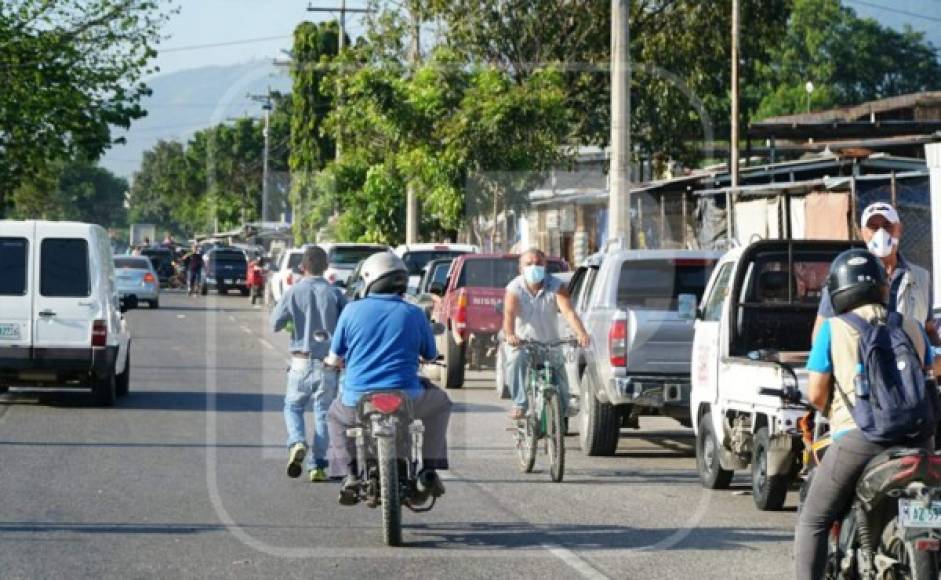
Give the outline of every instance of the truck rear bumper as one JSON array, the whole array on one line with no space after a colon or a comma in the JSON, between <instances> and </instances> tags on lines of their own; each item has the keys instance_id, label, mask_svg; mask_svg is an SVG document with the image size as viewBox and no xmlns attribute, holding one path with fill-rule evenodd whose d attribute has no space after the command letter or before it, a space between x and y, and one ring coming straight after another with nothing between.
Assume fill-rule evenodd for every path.
<instances>
[{"instance_id":1,"label":"truck rear bumper","mask_svg":"<svg viewBox=\"0 0 941 580\"><path fill-rule=\"evenodd\" d=\"M691 388L690 378L686 376L651 375L642 376L617 377L611 380L611 403L616 404L629 404L641 407L647 407L661 409L669 407L684 408L688 411L689 407Z\"/></svg>"},{"instance_id":2,"label":"truck rear bumper","mask_svg":"<svg viewBox=\"0 0 941 580\"><path fill-rule=\"evenodd\" d=\"M9 381L54 382L84 378L91 374L99 378L104 378L114 371L118 349L117 345L103 348L0 348L0 378Z\"/></svg>"}]
</instances>

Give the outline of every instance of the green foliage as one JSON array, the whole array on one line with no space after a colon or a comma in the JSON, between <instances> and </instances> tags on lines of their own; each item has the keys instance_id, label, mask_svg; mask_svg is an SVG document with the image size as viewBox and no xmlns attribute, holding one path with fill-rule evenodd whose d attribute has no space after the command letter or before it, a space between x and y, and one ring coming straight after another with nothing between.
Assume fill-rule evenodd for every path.
<instances>
[{"instance_id":1,"label":"green foliage","mask_svg":"<svg viewBox=\"0 0 941 580\"><path fill-rule=\"evenodd\" d=\"M105 227L122 228L126 223L126 211L124 207L124 198L128 188L127 181L114 175L107 170L88 162L60 163L45 164L43 171L26 180L13 192L10 216L15 219L33 219L72 220L99 224Z\"/></svg>"},{"instance_id":2,"label":"green foliage","mask_svg":"<svg viewBox=\"0 0 941 580\"><path fill-rule=\"evenodd\" d=\"M875 20L858 18L854 11L837 0L793 0L793 6L784 40L772 47L772 59L760 72L764 81L758 117L804 112L808 104L805 82L814 82L811 105L815 109L823 109L902 94L941 88L941 67L934 48L921 34L908 29L901 32L880 26Z\"/></svg>"},{"instance_id":3,"label":"green foliage","mask_svg":"<svg viewBox=\"0 0 941 580\"><path fill-rule=\"evenodd\" d=\"M64 159L85 160L96 159L112 144L110 126L128 127L132 121L145 115L139 101L149 92L141 78L155 71L149 64L154 56L160 27L167 17L158 0L5 0L0 7L0 118L0 213L6 207L9 194L24 180L45 171L48 164ZM25 189L18 194L21 202Z\"/></svg>"}]
</instances>

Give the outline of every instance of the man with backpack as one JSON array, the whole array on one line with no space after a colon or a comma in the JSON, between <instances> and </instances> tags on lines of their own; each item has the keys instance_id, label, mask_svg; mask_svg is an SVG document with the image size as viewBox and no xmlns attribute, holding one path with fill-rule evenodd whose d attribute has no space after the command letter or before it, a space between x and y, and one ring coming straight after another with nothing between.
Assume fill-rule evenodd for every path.
<instances>
[{"instance_id":1,"label":"man with backpack","mask_svg":"<svg viewBox=\"0 0 941 580\"><path fill-rule=\"evenodd\" d=\"M921 322L887 309L889 287L886 273L879 259L867 250L853 249L840 254L832 263L827 285L835 316L823 322L814 340L807 366L809 373L808 400L827 416L833 441L815 472L799 515L796 537L796 577L801 580L822 578L827 550L827 535L832 523L841 517L850 504L857 480L869 461L887 448L897 445L930 448L938 415L938 399L927 377L928 371L936 362Z\"/></svg>"}]
</instances>

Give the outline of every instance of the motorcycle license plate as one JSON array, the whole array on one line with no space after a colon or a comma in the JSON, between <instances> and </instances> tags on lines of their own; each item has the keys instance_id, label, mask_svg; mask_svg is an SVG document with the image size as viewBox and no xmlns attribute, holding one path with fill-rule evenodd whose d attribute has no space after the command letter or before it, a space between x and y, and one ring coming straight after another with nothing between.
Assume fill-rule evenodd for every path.
<instances>
[{"instance_id":1,"label":"motorcycle license plate","mask_svg":"<svg viewBox=\"0 0 941 580\"><path fill-rule=\"evenodd\" d=\"M930 506L923 502L905 499L899 499L899 521L902 527L907 528L936 528L941 529L941 501L937 502L931 502Z\"/></svg>"}]
</instances>

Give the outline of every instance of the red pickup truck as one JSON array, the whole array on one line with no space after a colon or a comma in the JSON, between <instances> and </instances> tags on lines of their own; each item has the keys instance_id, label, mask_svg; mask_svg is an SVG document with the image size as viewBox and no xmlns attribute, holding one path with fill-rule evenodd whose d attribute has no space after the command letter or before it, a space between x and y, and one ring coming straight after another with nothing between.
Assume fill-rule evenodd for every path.
<instances>
[{"instance_id":1,"label":"red pickup truck","mask_svg":"<svg viewBox=\"0 0 941 580\"><path fill-rule=\"evenodd\" d=\"M518 274L518 254L465 254L454 259L445 284L433 284L429 291L437 296L431 319L444 325L448 331L438 337L438 352L444 355L445 365L442 378L446 388L459 388L463 385L466 362L474 369L493 365L497 342L497 334L502 328L502 315L497 309L497 305L502 302L506 287ZM558 258L549 258L546 271L554 273L568 270L567 262Z\"/></svg>"}]
</instances>

